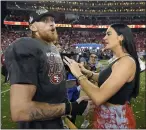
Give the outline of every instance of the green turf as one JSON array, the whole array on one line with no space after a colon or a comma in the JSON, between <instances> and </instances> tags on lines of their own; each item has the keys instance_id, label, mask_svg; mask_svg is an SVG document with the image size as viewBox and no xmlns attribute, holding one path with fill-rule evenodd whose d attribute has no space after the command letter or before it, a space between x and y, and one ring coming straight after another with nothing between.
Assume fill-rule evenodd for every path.
<instances>
[{"instance_id":1,"label":"green turf","mask_svg":"<svg viewBox=\"0 0 146 130\"><path fill-rule=\"evenodd\" d=\"M141 74L140 85L140 89L139 96L135 99L132 100L132 104L136 119L137 124L137 128L146 128L146 107L145 109L146 105L146 97L145 93L146 95L146 90L145 86L146 86L145 82L146 78L145 76L145 72L144 72L142 73Z\"/></svg>"},{"instance_id":2,"label":"green turf","mask_svg":"<svg viewBox=\"0 0 146 130\"><path fill-rule=\"evenodd\" d=\"M11 91L8 91L4 93L1 93L1 124L2 124L1 128L4 129L9 129L16 128L16 123L12 122L10 116L10 105L9 98L10 94L8 93ZM9 83L4 83L4 78L2 75L1 80L1 92L5 91L9 89L10 89L10 87Z\"/></svg>"},{"instance_id":3,"label":"green turf","mask_svg":"<svg viewBox=\"0 0 146 130\"><path fill-rule=\"evenodd\" d=\"M2 103L1 108L1 119L2 117L1 121L2 125L1 128L4 129L9 129L16 128L16 123L12 122L10 116L10 107L9 96L9 92L7 92L0 95L2 96L1 100L1 105Z\"/></svg>"},{"instance_id":4,"label":"green turf","mask_svg":"<svg viewBox=\"0 0 146 130\"><path fill-rule=\"evenodd\" d=\"M132 103L132 104L134 111L134 113L136 117L137 124L137 128L144 128L142 129L146 128L146 114L145 107L146 99L145 90L146 92L145 87L145 72L144 72L142 73L141 74L140 91L139 95L135 101L133 98ZM4 129L9 129L16 128L16 123L14 123L11 121L10 112L9 94L9 90L8 92L2 93L1 96L1 121L2 123L1 128ZM8 84L3 84L4 78L2 75L1 81L2 85L1 86L1 91L4 91L10 88L9 84L7 83ZM76 125L79 129L84 119L84 117L82 116L78 116L76 121Z\"/></svg>"}]
</instances>

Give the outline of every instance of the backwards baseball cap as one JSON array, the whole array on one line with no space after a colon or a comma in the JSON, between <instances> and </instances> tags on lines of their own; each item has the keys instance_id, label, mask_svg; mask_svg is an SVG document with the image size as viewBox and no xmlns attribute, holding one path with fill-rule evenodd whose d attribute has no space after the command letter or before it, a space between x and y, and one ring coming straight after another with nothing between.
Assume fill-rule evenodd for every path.
<instances>
[{"instance_id":1,"label":"backwards baseball cap","mask_svg":"<svg viewBox=\"0 0 146 130\"><path fill-rule=\"evenodd\" d=\"M54 17L54 15L49 12L47 11L49 10L44 9L41 9L37 10L33 12L29 15L29 24L31 24L35 22L38 22L42 17L49 16Z\"/></svg>"}]
</instances>

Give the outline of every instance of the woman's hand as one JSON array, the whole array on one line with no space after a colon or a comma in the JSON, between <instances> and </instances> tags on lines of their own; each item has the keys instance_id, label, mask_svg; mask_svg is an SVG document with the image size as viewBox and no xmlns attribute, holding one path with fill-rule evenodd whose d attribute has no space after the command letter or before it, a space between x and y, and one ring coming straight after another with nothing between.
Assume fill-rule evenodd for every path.
<instances>
[{"instance_id":1,"label":"woman's hand","mask_svg":"<svg viewBox=\"0 0 146 130\"><path fill-rule=\"evenodd\" d=\"M78 63L72 59L69 58L65 56L66 57L62 60L66 63L66 66L67 64L70 69L73 75L77 78L81 75L82 75L81 70L80 66L79 68L79 63Z\"/></svg>"},{"instance_id":2,"label":"woman's hand","mask_svg":"<svg viewBox=\"0 0 146 130\"><path fill-rule=\"evenodd\" d=\"M89 71L85 68L83 64L79 63L79 67L80 67L82 73L84 74L88 74Z\"/></svg>"}]
</instances>

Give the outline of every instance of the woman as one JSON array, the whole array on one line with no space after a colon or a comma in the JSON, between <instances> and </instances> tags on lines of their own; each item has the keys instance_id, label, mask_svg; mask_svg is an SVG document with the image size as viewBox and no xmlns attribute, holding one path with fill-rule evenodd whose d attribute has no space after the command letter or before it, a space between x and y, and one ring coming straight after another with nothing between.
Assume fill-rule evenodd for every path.
<instances>
[{"instance_id":1,"label":"woman","mask_svg":"<svg viewBox=\"0 0 146 130\"><path fill-rule=\"evenodd\" d=\"M131 30L127 25L121 24L113 24L108 28L106 32L106 36L104 38L106 44L105 49L109 49L113 52L117 59L113 62L105 69L98 74L92 73L93 72L87 70L81 65L70 59L66 57L64 61L69 67L71 71L78 80L83 89L86 93L93 101L96 105L97 106L95 110L93 125L93 128L104 129L111 129L113 128L118 129L120 128L125 129L136 128L136 123L133 114L132 109L129 103L132 97L136 98L138 94L139 87L140 73L140 67L137 54L135 45L133 40L133 36ZM98 82L98 87L93 84L87 79L91 78L94 80Z\"/></svg>"}]
</instances>

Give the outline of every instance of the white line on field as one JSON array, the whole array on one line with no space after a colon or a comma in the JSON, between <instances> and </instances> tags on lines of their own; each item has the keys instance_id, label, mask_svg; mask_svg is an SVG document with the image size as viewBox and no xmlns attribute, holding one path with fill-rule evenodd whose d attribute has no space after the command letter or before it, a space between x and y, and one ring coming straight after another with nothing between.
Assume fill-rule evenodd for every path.
<instances>
[{"instance_id":1,"label":"white line on field","mask_svg":"<svg viewBox=\"0 0 146 130\"><path fill-rule=\"evenodd\" d=\"M2 91L1 94L6 92L10 90L9 88L8 90Z\"/></svg>"}]
</instances>

